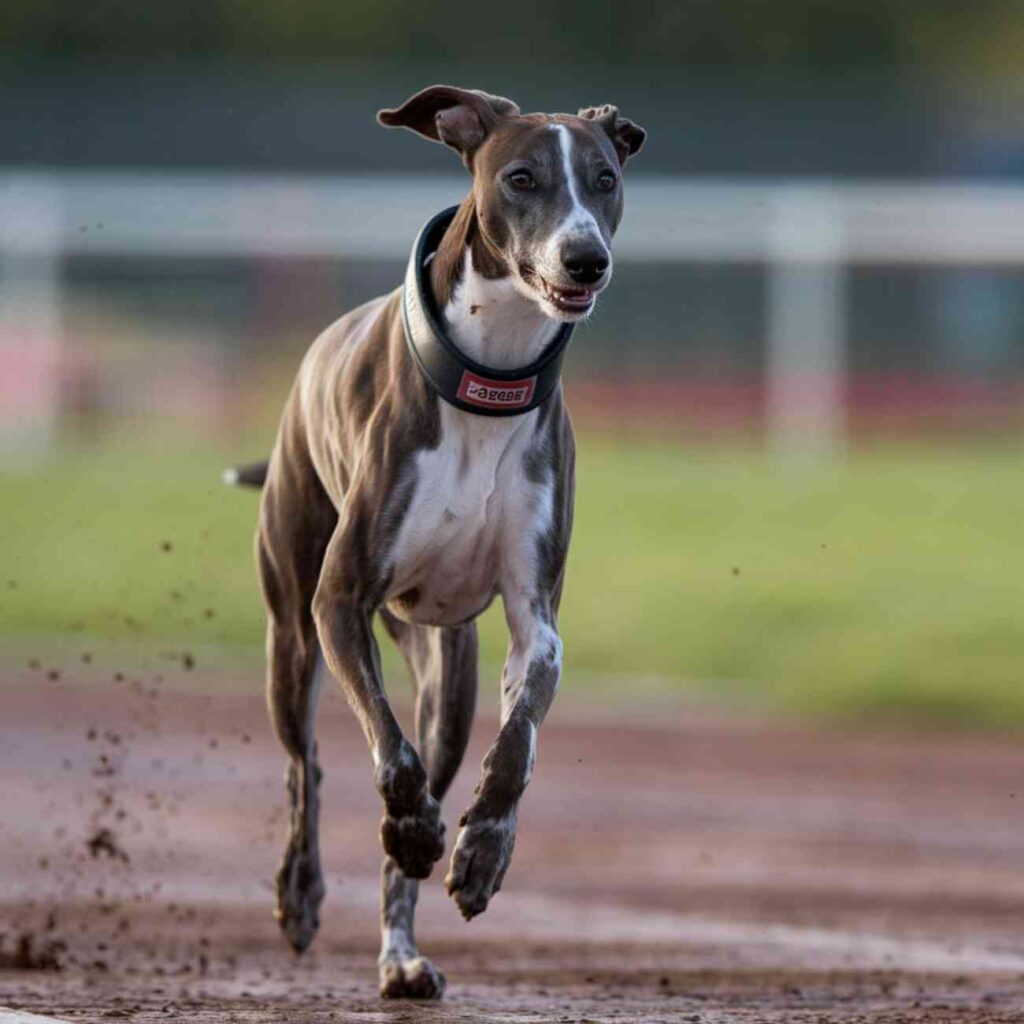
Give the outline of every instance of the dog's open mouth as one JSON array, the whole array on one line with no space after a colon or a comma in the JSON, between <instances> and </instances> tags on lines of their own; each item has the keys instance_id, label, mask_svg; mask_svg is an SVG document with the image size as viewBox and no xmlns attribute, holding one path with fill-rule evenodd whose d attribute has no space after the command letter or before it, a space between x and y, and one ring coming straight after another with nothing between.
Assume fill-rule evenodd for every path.
<instances>
[{"instance_id":1,"label":"dog's open mouth","mask_svg":"<svg viewBox=\"0 0 1024 1024\"><path fill-rule=\"evenodd\" d=\"M585 286L562 287L554 285L528 267L521 267L521 274L525 281L542 294L544 298L562 312L573 314L587 313L594 304L599 289Z\"/></svg>"},{"instance_id":2,"label":"dog's open mouth","mask_svg":"<svg viewBox=\"0 0 1024 1024\"><path fill-rule=\"evenodd\" d=\"M541 278L540 281L545 298L558 308L566 312L584 312L590 309L595 300L596 294L595 290L587 287L563 288L558 288Z\"/></svg>"}]
</instances>

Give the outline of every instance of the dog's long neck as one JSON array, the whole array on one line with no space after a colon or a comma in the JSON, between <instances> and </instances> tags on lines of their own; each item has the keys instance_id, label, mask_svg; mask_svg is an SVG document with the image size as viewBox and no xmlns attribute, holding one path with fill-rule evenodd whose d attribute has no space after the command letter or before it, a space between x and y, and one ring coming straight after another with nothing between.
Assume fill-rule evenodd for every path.
<instances>
[{"instance_id":1,"label":"dog's long neck","mask_svg":"<svg viewBox=\"0 0 1024 1024\"><path fill-rule=\"evenodd\" d=\"M435 298L453 342L467 355L478 362L496 369L511 369L531 363L555 336L560 324L545 315L536 303L519 292L503 261L490 250L477 227L474 201L472 195L464 201L442 240L431 266L431 282Z\"/></svg>"}]
</instances>

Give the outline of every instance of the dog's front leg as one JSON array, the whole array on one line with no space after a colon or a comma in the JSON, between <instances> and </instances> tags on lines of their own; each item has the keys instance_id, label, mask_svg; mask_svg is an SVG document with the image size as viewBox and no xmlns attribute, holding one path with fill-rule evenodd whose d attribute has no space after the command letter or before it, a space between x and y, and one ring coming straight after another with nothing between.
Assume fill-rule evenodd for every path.
<instances>
[{"instance_id":1,"label":"dog's front leg","mask_svg":"<svg viewBox=\"0 0 1024 1024\"><path fill-rule=\"evenodd\" d=\"M472 803L460 820L460 830L445 883L467 921L485 910L491 897L499 890L515 844L518 804L530 778L536 758L537 731L557 691L561 672L562 648L550 600L523 595L505 598L505 609L510 631L510 647L503 674L501 727L497 737L484 758L482 775Z\"/></svg>"},{"instance_id":2,"label":"dog's front leg","mask_svg":"<svg viewBox=\"0 0 1024 1024\"><path fill-rule=\"evenodd\" d=\"M350 599L338 561L332 559L332 541L313 604L315 623L327 666L341 682L369 743L374 765L374 781L386 807L380 830L382 846L408 878L426 878L444 851L444 827L439 814L439 805L429 792L427 776L418 753L403 734L384 691L378 649L371 625L372 609Z\"/></svg>"}]
</instances>

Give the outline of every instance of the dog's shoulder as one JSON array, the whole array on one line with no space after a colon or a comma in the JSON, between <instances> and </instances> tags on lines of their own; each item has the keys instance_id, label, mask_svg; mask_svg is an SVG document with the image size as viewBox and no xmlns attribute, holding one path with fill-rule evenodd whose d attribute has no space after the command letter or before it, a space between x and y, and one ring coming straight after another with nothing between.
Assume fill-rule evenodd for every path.
<instances>
[{"instance_id":1,"label":"dog's shoulder","mask_svg":"<svg viewBox=\"0 0 1024 1024\"><path fill-rule=\"evenodd\" d=\"M298 377L298 399L302 408L310 412L333 400L342 399L351 415L353 403L359 405L379 391L383 367L387 364L400 300L400 289L368 301L345 314L328 326L314 341L304 356Z\"/></svg>"},{"instance_id":2,"label":"dog's shoulder","mask_svg":"<svg viewBox=\"0 0 1024 1024\"><path fill-rule=\"evenodd\" d=\"M340 370L360 348L373 346L374 340L386 333L394 316L389 315L392 306L400 301L400 289L370 300L342 315L319 334L308 350L303 361L302 372L320 377L328 372Z\"/></svg>"}]
</instances>

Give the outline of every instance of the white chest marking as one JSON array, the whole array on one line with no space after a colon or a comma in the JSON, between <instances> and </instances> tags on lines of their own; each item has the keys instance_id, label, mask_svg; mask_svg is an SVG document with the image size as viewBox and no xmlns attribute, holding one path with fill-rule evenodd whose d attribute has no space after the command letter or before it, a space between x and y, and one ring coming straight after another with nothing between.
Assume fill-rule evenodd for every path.
<instances>
[{"instance_id":1,"label":"white chest marking","mask_svg":"<svg viewBox=\"0 0 1024 1024\"><path fill-rule=\"evenodd\" d=\"M551 519L551 485L532 482L525 475L524 456L533 443L538 411L501 419L466 413L440 401L441 439L438 447L415 455L416 488L388 559L392 577L386 597L394 614L411 621L443 625L462 621L480 612L499 591L522 588L524 578L533 579L538 535L549 528ZM474 272L468 249L463 278L444 314L453 341L475 360L496 368L511 368L534 360L559 327L519 293L509 279L488 280Z\"/></svg>"},{"instance_id":2,"label":"white chest marking","mask_svg":"<svg viewBox=\"0 0 1024 1024\"><path fill-rule=\"evenodd\" d=\"M392 549L390 564L392 579L387 596L393 612L406 620L440 625L460 622L479 613L507 582L517 584L520 571L530 573L535 562L537 534L550 523L548 489L530 482L525 475L523 460L534 431L538 411L511 418L482 418L441 403L441 442L436 449L420 451L415 458L416 488Z\"/></svg>"},{"instance_id":3,"label":"white chest marking","mask_svg":"<svg viewBox=\"0 0 1024 1024\"><path fill-rule=\"evenodd\" d=\"M484 365L498 369L509 369L527 365L535 359L557 332L559 324L546 316L536 301L520 293L511 276L488 280L473 269L470 249L467 247L464 257L462 278L451 301L443 313L451 338L465 354Z\"/></svg>"}]
</instances>

